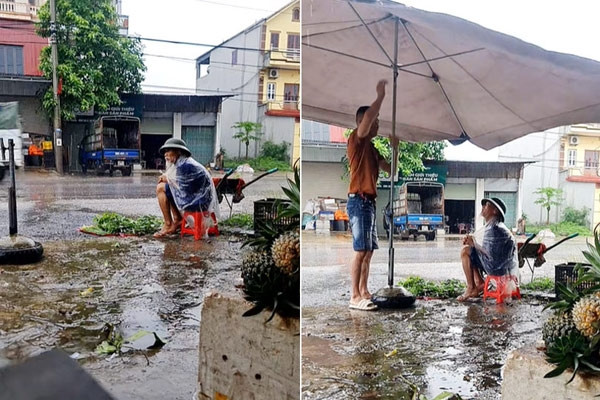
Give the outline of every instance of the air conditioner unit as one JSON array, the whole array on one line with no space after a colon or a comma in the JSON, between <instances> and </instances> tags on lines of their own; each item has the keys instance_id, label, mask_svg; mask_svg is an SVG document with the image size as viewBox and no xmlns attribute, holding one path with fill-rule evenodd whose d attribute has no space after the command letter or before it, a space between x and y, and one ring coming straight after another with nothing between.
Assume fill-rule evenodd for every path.
<instances>
[{"instance_id":1,"label":"air conditioner unit","mask_svg":"<svg viewBox=\"0 0 600 400\"><path fill-rule=\"evenodd\" d=\"M569 144L572 145L577 145L579 141L579 140L578 136L570 136L569 139Z\"/></svg>"},{"instance_id":2,"label":"air conditioner unit","mask_svg":"<svg viewBox=\"0 0 600 400\"><path fill-rule=\"evenodd\" d=\"M278 78L279 74L278 70L276 69L269 69L269 78Z\"/></svg>"}]
</instances>

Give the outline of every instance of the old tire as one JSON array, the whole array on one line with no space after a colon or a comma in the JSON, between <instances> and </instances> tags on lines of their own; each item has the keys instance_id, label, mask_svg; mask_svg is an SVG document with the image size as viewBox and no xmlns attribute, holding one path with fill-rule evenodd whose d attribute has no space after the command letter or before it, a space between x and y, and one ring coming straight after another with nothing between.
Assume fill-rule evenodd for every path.
<instances>
[{"instance_id":1,"label":"old tire","mask_svg":"<svg viewBox=\"0 0 600 400\"><path fill-rule=\"evenodd\" d=\"M132 172L132 167L128 167L121 169L122 176L131 176Z\"/></svg>"},{"instance_id":2,"label":"old tire","mask_svg":"<svg viewBox=\"0 0 600 400\"><path fill-rule=\"evenodd\" d=\"M426 239L427 241L431 241L435 240L436 234L436 232L434 231L427 233Z\"/></svg>"},{"instance_id":3,"label":"old tire","mask_svg":"<svg viewBox=\"0 0 600 400\"><path fill-rule=\"evenodd\" d=\"M0 247L0 264L26 264L33 263L38 261L42 258L43 254L43 248L42 244L36 241L33 241L33 245L25 247L16 247L12 248L8 247Z\"/></svg>"}]
</instances>

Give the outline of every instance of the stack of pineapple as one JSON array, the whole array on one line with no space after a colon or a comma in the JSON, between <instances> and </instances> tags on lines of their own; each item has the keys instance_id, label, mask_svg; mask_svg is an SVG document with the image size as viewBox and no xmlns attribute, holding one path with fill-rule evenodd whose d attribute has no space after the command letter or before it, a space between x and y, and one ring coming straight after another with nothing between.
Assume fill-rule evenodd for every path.
<instances>
[{"instance_id":1,"label":"stack of pineapple","mask_svg":"<svg viewBox=\"0 0 600 400\"><path fill-rule=\"evenodd\" d=\"M243 244L249 248L243 256L241 273L244 283L244 291L246 299L254 303L254 307L246 312L245 316L254 315L265 309L272 311L270 319L277 313L283 316L299 317L300 291L300 240L299 236L300 198L299 194L300 186L299 170L294 168L294 180L287 179L289 188L282 188L287 198L275 203L277 217L276 221L258 221L255 236ZM291 220L295 221L288 224L282 224L280 220Z\"/></svg>"},{"instance_id":2,"label":"stack of pineapple","mask_svg":"<svg viewBox=\"0 0 600 400\"><path fill-rule=\"evenodd\" d=\"M578 278L573 288L557 283L560 293L560 298L546 307L556 310L543 325L542 331L543 339L546 345L546 353L548 361L557 365L555 369L549 372L546 377L558 376L567 369L574 370L570 382L579 370L595 373L600 373L600 233L595 232L595 238L594 245L588 244L588 250L582 253L591 265L580 265L575 268ZM584 282L589 289L578 290Z\"/></svg>"}]
</instances>

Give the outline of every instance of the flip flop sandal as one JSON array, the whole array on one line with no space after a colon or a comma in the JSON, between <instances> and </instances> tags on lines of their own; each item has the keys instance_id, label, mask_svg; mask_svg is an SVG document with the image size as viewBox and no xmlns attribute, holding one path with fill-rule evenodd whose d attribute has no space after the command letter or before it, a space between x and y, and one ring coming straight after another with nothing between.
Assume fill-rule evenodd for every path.
<instances>
[{"instance_id":1,"label":"flip flop sandal","mask_svg":"<svg viewBox=\"0 0 600 400\"><path fill-rule=\"evenodd\" d=\"M365 311L373 311L378 309L377 305L375 305L371 300L365 299L361 299L358 303L354 304L350 303L349 306L350 309L360 310Z\"/></svg>"},{"instance_id":2,"label":"flip flop sandal","mask_svg":"<svg viewBox=\"0 0 600 400\"><path fill-rule=\"evenodd\" d=\"M160 231L153 234L154 239L155 238L163 238L169 235L169 233Z\"/></svg>"}]
</instances>

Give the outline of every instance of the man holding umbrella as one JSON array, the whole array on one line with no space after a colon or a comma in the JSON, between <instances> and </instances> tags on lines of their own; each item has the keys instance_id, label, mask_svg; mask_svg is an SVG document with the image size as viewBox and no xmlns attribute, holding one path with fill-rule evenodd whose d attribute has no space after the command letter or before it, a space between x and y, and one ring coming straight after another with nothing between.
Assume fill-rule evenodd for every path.
<instances>
[{"instance_id":1,"label":"man holding umbrella","mask_svg":"<svg viewBox=\"0 0 600 400\"><path fill-rule=\"evenodd\" d=\"M349 308L368 311L376 310L377 306L371 301L371 294L367 287L371 259L374 250L378 248L378 244L375 220L375 200L377 195L376 186L380 169L391 174L391 165L385 161L375 148L371 140L377 136L379 125L378 118L380 109L385 95L386 80L380 80L376 86L377 97L370 106L361 106L356 113L356 119L357 127L350 135L348 139L347 155L350 171L350 180L348 204L347 208L353 237L353 248L355 253L351 268L352 289ZM391 145L397 147L398 139L391 138Z\"/></svg>"}]
</instances>

